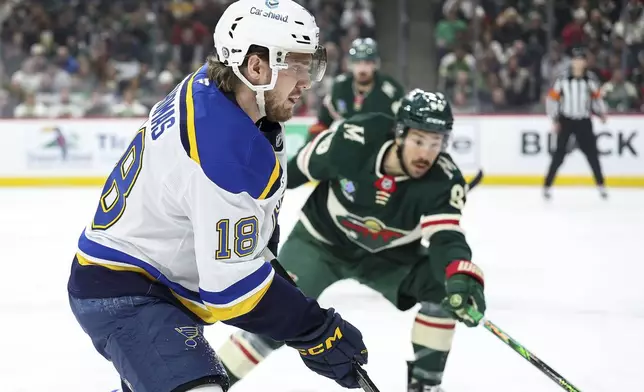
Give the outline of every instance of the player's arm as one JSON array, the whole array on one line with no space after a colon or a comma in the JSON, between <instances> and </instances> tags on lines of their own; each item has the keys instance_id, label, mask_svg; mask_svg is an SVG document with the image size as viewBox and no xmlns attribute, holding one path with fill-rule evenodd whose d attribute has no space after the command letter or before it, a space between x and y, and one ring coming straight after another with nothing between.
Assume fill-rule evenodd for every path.
<instances>
[{"instance_id":1,"label":"player's arm","mask_svg":"<svg viewBox=\"0 0 644 392\"><path fill-rule=\"evenodd\" d=\"M394 95L392 99L393 101L391 107L392 113L393 118L397 115L398 109L400 107L400 103L403 97L404 97L405 91L401 84L395 80L393 78L391 83L395 86L395 90Z\"/></svg>"},{"instance_id":2,"label":"player's arm","mask_svg":"<svg viewBox=\"0 0 644 392\"><path fill-rule=\"evenodd\" d=\"M331 96L327 94L323 99L318 111L317 122L309 127L309 135L312 137L329 128L332 122L333 122L333 118L329 109L329 106L332 106Z\"/></svg>"},{"instance_id":3,"label":"player's arm","mask_svg":"<svg viewBox=\"0 0 644 392\"><path fill-rule=\"evenodd\" d=\"M212 322L220 321L253 333L266 335L277 341L282 341L299 351L306 366L317 373L335 380L343 386L354 388L358 387L353 370L353 361L363 364L367 362L367 353L360 332L332 309L322 309L315 300L307 297L297 288L275 272L269 260L264 257L267 240L263 238L260 229L263 225L262 219L272 219L265 215L259 206L263 198L270 197L274 184L272 178L265 182L250 169L253 165L222 164L218 175L213 173L206 178L200 171L193 172L183 203L193 228L197 266L199 275L199 294L204 305L199 316ZM274 165L279 168L279 163L276 158ZM218 181L210 182L216 176Z\"/></svg>"},{"instance_id":4,"label":"player's arm","mask_svg":"<svg viewBox=\"0 0 644 392\"><path fill-rule=\"evenodd\" d=\"M429 250L429 255L433 267L438 276L444 275L449 265L455 261L463 260L470 261L473 256L460 225L461 213L466 201L466 181L461 177L450 182L438 196L433 204L428 207L425 214L421 218L422 242Z\"/></svg>"},{"instance_id":5,"label":"player's arm","mask_svg":"<svg viewBox=\"0 0 644 392\"><path fill-rule=\"evenodd\" d=\"M268 238L262 238L260 231L265 219L272 219L265 215L258 204L262 191L251 182L259 183L259 179L247 168L232 164L228 165L222 164L220 175L216 183L197 170L193 173L183 199L183 204L193 228L197 268L199 272L199 292L206 309L199 316L209 322L221 321L255 333L265 334L278 341L302 335L320 326L325 320L324 312L314 300L308 298L275 273L268 260L263 257L263 251L268 242Z\"/></svg>"},{"instance_id":6,"label":"player's arm","mask_svg":"<svg viewBox=\"0 0 644 392\"><path fill-rule=\"evenodd\" d=\"M270 250L273 255L277 255L278 254L278 250L280 237L280 227L279 223L276 223L276 225L274 229L271 237L268 242L267 248Z\"/></svg>"},{"instance_id":7,"label":"player's arm","mask_svg":"<svg viewBox=\"0 0 644 392\"><path fill-rule=\"evenodd\" d=\"M592 100L592 108L594 113L602 119L604 122L606 119L607 108L602 96L602 92L600 87L597 81L594 77L589 77L588 82Z\"/></svg>"},{"instance_id":8,"label":"player's arm","mask_svg":"<svg viewBox=\"0 0 644 392\"><path fill-rule=\"evenodd\" d=\"M445 277L447 297L443 305L456 318L464 322L469 326L477 325L467 312L469 307L474 307L477 311L484 313L486 307L483 292L484 281L482 271L472 261L472 253L460 224L461 214L466 202L466 182L454 164L449 160L443 157L439 157L438 163L450 179L444 188L432 203L428 204L425 214L421 217L421 223L422 243L429 248L429 259L436 275ZM455 300L461 298L460 302Z\"/></svg>"},{"instance_id":9,"label":"player's arm","mask_svg":"<svg viewBox=\"0 0 644 392\"><path fill-rule=\"evenodd\" d=\"M342 117L334 105L334 99L337 88L337 82L334 83L330 92L323 99L318 111L317 122L309 128L309 134L310 138L314 137L321 132L330 128L334 121L342 120Z\"/></svg>"},{"instance_id":10,"label":"player's arm","mask_svg":"<svg viewBox=\"0 0 644 392\"><path fill-rule=\"evenodd\" d=\"M558 121L560 106L560 102L562 94L562 83L560 78L557 78L552 86L549 90L546 99L546 108L547 114L552 120L554 122Z\"/></svg>"},{"instance_id":11,"label":"player's arm","mask_svg":"<svg viewBox=\"0 0 644 392\"><path fill-rule=\"evenodd\" d=\"M333 179L340 175L347 176L354 164L359 158L355 155L360 153L360 147L365 143L363 127L353 124L351 120L335 123L332 128L322 132L302 147L298 152L289 162L287 166L288 180L287 188L292 189L311 181L320 181Z\"/></svg>"}]
</instances>

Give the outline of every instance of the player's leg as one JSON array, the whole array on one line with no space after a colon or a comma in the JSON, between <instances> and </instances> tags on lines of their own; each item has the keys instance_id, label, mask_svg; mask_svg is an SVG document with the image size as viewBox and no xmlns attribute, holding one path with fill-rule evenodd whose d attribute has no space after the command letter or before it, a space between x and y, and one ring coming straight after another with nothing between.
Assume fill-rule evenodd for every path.
<instances>
[{"instance_id":1,"label":"player's leg","mask_svg":"<svg viewBox=\"0 0 644 392\"><path fill-rule=\"evenodd\" d=\"M551 161L544 183L544 196L548 199L550 196L550 189L555 179L556 173L562 164L567 153L567 148L572 132L569 120L561 119L561 126L557 135L556 149L552 156Z\"/></svg>"},{"instance_id":2,"label":"player's leg","mask_svg":"<svg viewBox=\"0 0 644 392\"><path fill-rule=\"evenodd\" d=\"M298 223L282 246L278 256L279 263L286 269L302 291L309 297L316 298L329 286L341 278L340 271L335 266L338 262L327 246L321 243L311 236L302 225ZM217 352L221 359L229 375L231 384L235 383L244 377L273 351L282 346L284 342L276 342L269 338L243 331L239 331L229 337Z\"/></svg>"},{"instance_id":3,"label":"player's leg","mask_svg":"<svg viewBox=\"0 0 644 392\"><path fill-rule=\"evenodd\" d=\"M440 391L440 386L455 331L456 322L441 308L440 303L446 295L444 287L444 281L442 277L435 278L428 259L417 263L401 284L399 294L398 307L404 310L420 302L421 306L415 318L412 328L411 339L414 352L414 359L408 362L409 370L409 392Z\"/></svg>"},{"instance_id":4,"label":"player's leg","mask_svg":"<svg viewBox=\"0 0 644 392\"><path fill-rule=\"evenodd\" d=\"M132 296L125 297L98 299L79 299L70 296L72 310L82 327L90 337L95 347L104 357L112 362L127 389L138 392L182 392L204 385L220 385L224 390L229 382L224 369L217 356L203 335L203 327L198 325L186 314L174 305L154 297Z\"/></svg>"},{"instance_id":5,"label":"player's leg","mask_svg":"<svg viewBox=\"0 0 644 392\"><path fill-rule=\"evenodd\" d=\"M414 352L414 359L408 362L408 373L409 391L418 392L424 391L429 386L440 386L455 331L455 322L436 302L422 302L413 324L411 340Z\"/></svg>"},{"instance_id":6,"label":"player's leg","mask_svg":"<svg viewBox=\"0 0 644 392\"><path fill-rule=\"evenodd\" d=\"M379 292L399 309L404 311L410 309L420 302L422 306L415 318L411 336L415 359L409 362L409 392L430 392L439 391L443 373L455 330L455 321L438 305L445 296L444 283L434 279L430 264L426 257L421 257L416 264L402 265L390 261L377 255L373 255L362 263L356 263L351 277Z\"/></svg>"},{"instance_id":7,"label":"player's leg","mask_svg":"<svg viewBox=\"0 0 644 392\"><path fill-rule=\"evenodd\" d=\"M591 119L580 121L579 128L576 133L577 141L580 149L585 156L590 166L597 186L599 187L602 197L608 197L604 187L604 179L599 158L599 151L598 151L596 138L592 126Z\"/></svg>"}]
</instances>

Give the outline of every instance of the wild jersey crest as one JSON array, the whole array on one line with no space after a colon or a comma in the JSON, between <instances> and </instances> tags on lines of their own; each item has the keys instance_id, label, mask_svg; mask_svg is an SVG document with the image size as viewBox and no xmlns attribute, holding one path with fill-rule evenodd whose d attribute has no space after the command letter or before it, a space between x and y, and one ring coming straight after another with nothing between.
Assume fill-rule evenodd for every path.
<instances>
[{"instance_id":1,"label":"wild jersey crest","mask_svg":"<svg viewBox=\"0 0 644 392\"><path fill-rule=\"evenodd\" d=\"M372 217L360 217L353 215L346 215L344 216L335 216L336 220L350 239L362 247L372 252L376 252L385 248L392 244L392 242L407 235L409 233L392 228L387 227L384 223L377 219Z\"/></svg>"}]
</instances>

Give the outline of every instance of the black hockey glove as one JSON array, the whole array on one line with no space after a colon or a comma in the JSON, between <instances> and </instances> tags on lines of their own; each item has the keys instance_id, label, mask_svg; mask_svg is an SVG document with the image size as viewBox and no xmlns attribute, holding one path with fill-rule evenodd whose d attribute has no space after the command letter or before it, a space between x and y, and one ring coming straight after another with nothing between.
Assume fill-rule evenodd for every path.
<instances>
[{"instance_id":1,"label":"black hockey glove","mask_svg":"<svg viewBox=\"0 0 644 392\"><path fill-rule=\"evenodd\" d=\"M484 298L483 274L480 268L469 261L462 260L453 261L446 269L446 298L441 302L442 307L458 320L464 323L469 327L477 326L486 309L485 296ZM471 313L475 313L478 317L475 318Z\"/></svg>"},{"instance_id":2,"label":"black hockey glove","mask_svg":"<svg viewBox=\"0 0 644 392\"><path fill-rule=\"evenodd\" d=\"M286 341L287 345L298 350L306 366L313 371L321 375L332 379L345 388L360 388L353 367L353 363L366 364L368 360L368 353L359 330L349 323L345 321L331 308L326 311L326 322L319 328L313 332L294 341Z\"/></svg>"}]
</instances>

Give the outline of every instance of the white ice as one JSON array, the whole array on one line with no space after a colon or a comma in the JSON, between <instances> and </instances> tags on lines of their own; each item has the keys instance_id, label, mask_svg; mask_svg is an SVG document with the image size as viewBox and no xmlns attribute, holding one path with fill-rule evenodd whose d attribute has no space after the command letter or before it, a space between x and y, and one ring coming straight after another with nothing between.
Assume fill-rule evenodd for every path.
<instances>
[{"instance_id":1,"label":"white ice","mask_svg":"<svg viewBox=\"0 0 644 392\"><path fill-rule=\"evenodd\" d=\"M644 190L611 190L611 200L601 201L593 188L556 188L553 201L545 204L536 188L482 187L471 192L463 221L476 260L486 273L487 316L585 392L643 391L644 350L644 204ZM0 392L32 391L108 392L119 387L118 377L109 363L99 356L73 317L67 305L66 283L78 235L95 210L99 189L0 189L0 263L3 283L0 287ZM409 335L413 312L400 313L374 292L351 281L335 284L321 298L322 305L333 306L363 331L371 355L367 369L382 392L404 392L406 361L410 356ZM559 387L483 328L469 329L459 326L443 383L448 392L501 391L537 392L558 391ZM230 392L266 391L309 392L343 390L335 384L308 371L293 350L282 348ZM288 194L281 218L285 236L293 224L307 187ZM233 329L220 324L207 328L207 337L216 348Z\"/></svg>"}]
</instances>

